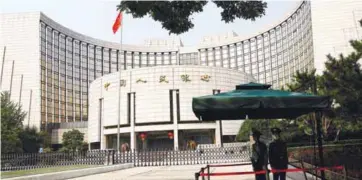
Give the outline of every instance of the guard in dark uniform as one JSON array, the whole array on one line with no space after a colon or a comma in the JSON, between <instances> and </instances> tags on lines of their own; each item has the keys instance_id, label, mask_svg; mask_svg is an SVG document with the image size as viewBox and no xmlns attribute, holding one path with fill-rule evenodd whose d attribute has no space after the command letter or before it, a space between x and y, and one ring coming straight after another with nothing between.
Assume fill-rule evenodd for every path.
<instances>
[{"instance_id":1,"label":"guard in dark uniform","mask_svg":"<svg viewBox=\"0 0 362 180\"><path fill-rule=\"evenodd\" d=\"M271 131L273 140L269 145L269 160L271 168L276 170L287 169L288 167L287 147L286 143L285 142L281 140L280 136L281 130L278 128L272 128ZM276 173L273 173L273 180L285 180L286 178L286 172L280 172Z\"/></svg>"},{"instance_id":2,"label":"guard in dark uniform","mask_svg":"<svg viewBox=\"0 0 362 180\"><path fill-rule=\"evenodd\" d=\"M252 141L250 142L254 142L251 147L251 161L253 168L254 171L258 171L267 170L268 157L267 152L267 146L262 142L260 140L261 133L258 131L254 129L251 130L250 136ZM256 180L266 180L267 178L266 174L259 174L255 175Z\"/></svg>"}]
</instances>

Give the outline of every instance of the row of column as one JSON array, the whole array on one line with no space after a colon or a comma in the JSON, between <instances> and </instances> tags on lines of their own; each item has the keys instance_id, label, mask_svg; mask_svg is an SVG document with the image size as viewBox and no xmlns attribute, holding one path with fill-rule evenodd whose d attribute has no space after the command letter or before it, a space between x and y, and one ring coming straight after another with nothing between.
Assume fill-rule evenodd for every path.
<instances>
[{"instance_id":1,"label":"row of column","mask_svg":"<svg viewBox=\"0 0 362 180\"><path fill-rule=\"evenodd\" d=\"M139 149L142 147L137 147L137 133L139 133L140 132L135 132L134 123L131 123L132 127L131 125L129 134L130 142L130 149ZM222 128L221 123L221 121L216 121L214 125L215 125L214 128L207 130L214 130L215 134L215 144L218 146L222 145L222 141L220 128ZM173 146L174 150L180 149L179 148L179 133L178 124L176 123L173 124L173 129L171 129L173 133ZM106 138L106 135L102 134L104 135L101 135L100 149L106 149L107 147L107 143L115 143L112 139ZM113 145L113 147L121 147L119 146L114 144ZM165 132L170 132L170 130L165 130ZM107 142L107 140L110 141L112 142L109 142ZM89 147L90 149L90 145L89 143Z\"/></svg>"},{"instance_id":2,"label":"row of column","mask_svg":"<svg viewBox=\"0 0 362 180\"><path fill-rule=\"evenodd\" d=\"M176 101L172 101L171 106L177 108L171 108L170 116L170 120L172 123L172 127L174 138L173 137L174 143L174 150L179 149L179 133L178 135L179 130L179 126L178 122L180 119L180 114L176 112L179 110L178 105ZM129 117L130 139L130 148L133 149L137 149L137 144L136 146L137 138L135 128L136 124L135 123L135 113L130 113L128 119ZM106 135L104 135L104 128L102 124L103 116L103 107L102 109L101 107L100 118L100 133L99 131L100 137L100 143L101 149L105 149L106 147ZM222 121L217 121L215 124L215 132L216 144L221 146L222 142ZM172 96L172 99L179 99L179 89L175 89L170 91L170 96ZM135 97L134 99L135 93L130 93L131 98L130 96L129 100L131 101L130 104L135 104ZM135 112L134 110L135 106L133 105L129 106L129 112ZM216 89L214 89L212 94L216 94L220 93L220 90ZM104 102L105 101L101 100L100 105L102 107ZM118 112L118 118L120 118L120 112ZM117 133L119 133L119 129L117 129ZM119 140L117 137L117 141L119 144ZM120 147L118 143L117 147ZM157 126L159 125L155 125L153 126ZM118 109L119 111L119 106ZM119 136L118 134L116 135Z\"/></svg>"}]
</instances>

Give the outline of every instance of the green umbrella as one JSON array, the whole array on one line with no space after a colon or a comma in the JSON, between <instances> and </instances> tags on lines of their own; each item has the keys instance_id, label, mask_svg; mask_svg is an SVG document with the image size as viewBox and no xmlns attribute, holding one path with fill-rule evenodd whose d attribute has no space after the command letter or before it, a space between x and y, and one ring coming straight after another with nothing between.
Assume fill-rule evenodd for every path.
<instances>
[{"instance_id":1,"label":"green umbrella","mask_svg":"<svg viewBox=\"0 0 362 180\"><path fill-rule=\"evenodd\" d=\"M319 112L328 109L332 103L331 99L327 96L318 96L310 94L269 89L272 85L253 83L249 83L236 86L236 90L218 94L193 98L192 105L194 113L199 119L204 121L221 120L235 120L251 118L252 119L263 119L286 118L295 118L301 115L313 112ZM320 162L320 166L324 167L323 148L321 133L321 121L320 116L317 116L317 136ZM325 179L324 171L321 171L322 179Z\"/></svg>"},{"instance_id":2,"label":"green umbrella","mask_svg":"<svg viewBox=\"0 0 362 180\"><path fill-rule=\"evenodd\" d=\"M269 89L272 85L253 83L249 83L247 84L237 85L235 90L223 93L193 98L192 107L195 115L200 119L204 121L223 120L233 120L246 119L246 115L250 119L265 119L288 118L295 118L301 115L316 111L321 111L330 107L331 101L328 96L318 96L310 94Z\"/></svg>"}]
</instances>

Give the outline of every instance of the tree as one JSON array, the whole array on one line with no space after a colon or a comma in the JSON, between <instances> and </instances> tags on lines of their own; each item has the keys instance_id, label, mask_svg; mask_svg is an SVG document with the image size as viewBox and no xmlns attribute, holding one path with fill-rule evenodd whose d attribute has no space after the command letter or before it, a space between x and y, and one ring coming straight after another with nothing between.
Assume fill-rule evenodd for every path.
<instances>
[{"instance_id":1,"label":"tree","mask_svg":"<svg viewBox=\"0 0 362 180\"><path fill-rule=\"evenodd\" d=\"M328 95L332 96L339 105L338 109L341 114L344 118L357 120L361 117L362 113L362 74L360 65L358 62L362 56L362 41L351 41L351 45L355 51L350 54L346 56L340 53L339 58L332 57L331 54L327 56L328 60L325 64L327 69L323 73L323 79L322 84L327 91Z\"/></svg>"},{"instance_id":2,"label":"tree","mask_svg":"<svg viewBox=\"0 0 362 180\"><path fill-rule=\"evenodd\" d=\"M297 71L296 70L296 74L293 76L293 80L291 84L287 84L287 89L291 91L299 92L303 92L315 94L321 94L321 91L317 91L321 89L319 86L321 84L319 83L321 77L315 74L316 72L316 70L314 69L310 71L307 71L309 70L303 72Z\"/></svg>"},{"instance_id":3,"label":"tree","mask_svg":"<svg viewBox=\"0 0 362 180\"><path fill-rule=\"evenodd\" d=\"M10 94L7 92L2 92L1 95L1 152L3 153L7 153L22 152L22 143L19 137L19 133L21 132L22 128L22 123L26 115L26 113L22 111L22 110L21 106L15 103L10 100Z\"/></svg>"},{"instance_id":4,"label":"tree","mask_svg":"<svg viewBox=\"0 0 362 180\"><path fill-rule=\"evenodd\" d=\"M336 123L337 127L336 129L337 135L335 140L338 140L341 131L346 131L353 132L361 130L362 121L362 78L361 67L358 61L362 58L362 41L358 40L349 41L354 50L355 51L346 56L341 53L338 58L327 55L326 69L323 73L322 80L321 82L326 94L332 97L338 105L335 109L335 115L338 120Z\"/></svg>"},{"instance_id":5,"label":"tree","mask_svg":"<svg viewBox=\"0 0 362 180\"><path fill-rule=\"evenodd\" d=\"M19 138L21 139L23 152L30 153L37 153L40 146L40 140L39 136L35 127L31 127L27 126L25 128L21 130L19 134Z\"/></svg>"},{"instance_id":6,"label":"tree","mask_svg":"<svg viewBox=\"0 0 362 180\"><path fill-rule=\"evenodd\" d=\"M285 120L279 120L271 119L273 120L264 119L258 120L252 119L254 120L249 119L247 120L245 120L241 126L237 135L236 138L237 141L249 141L249 134L252 128L254 128L260 131L261 132L265 135L269 134L270 130L270 128L274 127L278 127L285 130L288 125L289 121Z\"/></svg>"},{"instance_id":7,"label":"tree","mask_svg":"<svg viewBox=\"0 0 362 180\"><path fill-rule=\"evenodd\" d=\"M340 54L337 58L327 54L327 60L325 64L326 69L321 76L315 75L315 69L311 73L305 72L302 73L296 72L295 79L292 84L288 85L288 88L293 91L299 91L312 93L320 95L327 95L332 97L338 106L334 106L330 111L323 113L322 122L322 126L325 138L331 134L335 134L335 140L338 140L341 131L350 131L352 132L361 130L357 127L361 127L362 103L362 77L361 68L359 62L362 56L362 40L354 40L349 42L355 51L347 55ZM313 132L313 123L309 120L314 118L313 117L307 116L300 117L298 122L303 122L298 125L308 134Z\"/></svg>"},{"instance_id":8,"label":"tree","mask_svg":"<svg viewBox=\"0 0 362 180\"><path fill-rule=\"evenodd\" d=\"M153 20L161 22L163 28L168 30L170 34L181 34L188 31L194 27L191 16L195 13L199 13L203 11L204 6L209 2L207 1L121 1L121 3L117 6L117 10L125 12L131 14L135 18L141 18L147 15L149 15ZM224 9L221 13L221 20L227 23L233 22L237 18L242 18L246 20L255 20L255 19L263 16L267 7L267 3L260 1L212 1L218 7Z\"/></svg>"},{"instance_id":9,"label":"tree","mask_svg":"<svg viewBox=\"0 0 362 180\"><path fill-rule=\"evenodd\" d=\"M47 133L49 132L43 131L41 131L38 133L40 146L42 146L44 148L44 152L47 151L52 151L51 146L51 136Z\"/></svg>"},{"instance_id":10,"label":"tree","mask_svg":"<svg viewBox=\"0 0 362 180\"><path fill-rule=\"evenodd\" d=\"M287 90L291 91L308 93L318 95L327 95L327 90L323 86L323 77L316 74L316 70L314 69L310 71L307 70L303 72L297 71L293 78L292 84L287 84ZM307 135L311 136L316 134L316 121L315 114L308 114L301 116L296 119L296 124L298 125L299 129L303 131ZM323 112L322 118L322 129L324 137L328 137L335 132L331 130L334 129L332 121L335 120L335 114L334 110Z\"/></svg>"},{"instance_id":11,"label":"tree","mask_svg":"<svg viewBox=\"0 0 362 180\"><path fill-rule=\"evenodd\" d=\"M84 143L83 144L84 138L84 133L82 133L78 130L74 129L73 130L63 133L63 146L61 149L61 151L69 152L70 151L80 151L83 149Z\"/></svg>"}]
</instances>

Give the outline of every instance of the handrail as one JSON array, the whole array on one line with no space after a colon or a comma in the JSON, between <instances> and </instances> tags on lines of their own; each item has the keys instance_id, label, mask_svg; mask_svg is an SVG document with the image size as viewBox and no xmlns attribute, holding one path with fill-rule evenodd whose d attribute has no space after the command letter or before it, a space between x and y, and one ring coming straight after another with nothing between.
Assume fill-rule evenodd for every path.
<instances>
[{"instance_id":1,"label":"handrail","mask_svg":"<svg viewBox=\"0 0 362 180\"><path fill-rule=\"evenodd\" d=\"M299 168L289 169L289 168L281 170L271 169L254 172L255 171L237 172L217 173L210 173L210 167L222 167L241 166L250 165L253 163L240 163L236 164L222 164L206 165L205 167L201 167L199 172L195 173L195 180L199 180L200 175L202 178L202 180L204 180L204 177L207 176L207 180L210 180L210 176L214 176L231 175L237 175L256 174L265 174L266 172L270 173L270 172L274 173L275 172L296 172L303 171L303 172L315 169L317 168ZM338 169L344 169L344 167L342 166L336 166L334 167L318 167L317 169L323 170L331 168ZM301 161L292 161L288 163L296 163ZM207 170L207 173L204 173L205 169Z\"/></svg>"},{"instance_id":2,"label":"handrail","mask_svg":"<svg viewBox=\"0 0 362 180\"><path fill-rule=\"evenodd\" d=\"M223 167L223 165L206 165L206 167L202 167L200 171L197 173L195 173L195 180L199 180L200 175L202 179L202 180L206 179L203 177L207 177L208 180L210 180L210 176L222 176L239 175L258 174L274 173L283 172L303 172L312 170L323 171L328 169L332 169L343 170L344 166L323 167L311 168L296 168L278 169L274 169L268 170L270 169L258 171L254 171L234 172L224 172L214 173L210 173L210 167ZM238 164L234 166L238 166L237 165L241 166L250 164L251 163L247 163L243 164ZM224 167L229 166L233 166L230 164L226 165L224 165ZM204 173L205 169L207 169L207 173Z\"/></svg>"}]
</instances>

